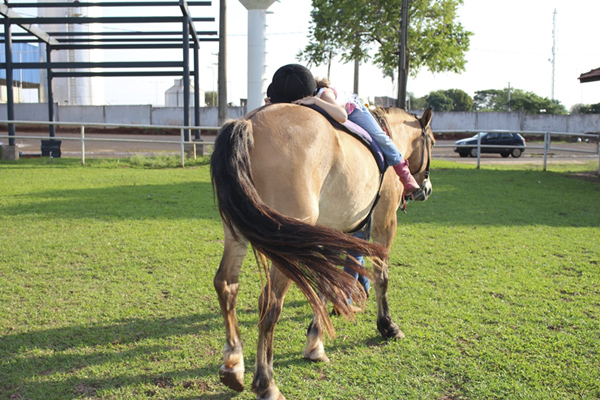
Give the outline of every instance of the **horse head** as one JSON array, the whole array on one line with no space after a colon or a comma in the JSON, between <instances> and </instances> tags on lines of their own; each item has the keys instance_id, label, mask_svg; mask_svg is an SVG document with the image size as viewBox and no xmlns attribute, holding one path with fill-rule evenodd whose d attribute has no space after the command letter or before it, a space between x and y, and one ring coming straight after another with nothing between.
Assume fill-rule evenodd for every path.
<instances>
[{"instance_id":1,"label":"horse head","mask_svg":"<svg viewBox=\"0 0 600 400\"><path fill-rule=\"evenodd\" d=\"M411 167L411 172L415 178L420 184L420 189L413 193L412 200L421 201L425 201L432 192L432 185L430 179L430 167L432 150L435 140L431 129L432 111L429 107L423 114L421 118L416 117L419 122L421 130L419 137L414 139L414 149L409 159L409 165L419 165L419 167L413 170Z\"/></svg>"}]
</instances>

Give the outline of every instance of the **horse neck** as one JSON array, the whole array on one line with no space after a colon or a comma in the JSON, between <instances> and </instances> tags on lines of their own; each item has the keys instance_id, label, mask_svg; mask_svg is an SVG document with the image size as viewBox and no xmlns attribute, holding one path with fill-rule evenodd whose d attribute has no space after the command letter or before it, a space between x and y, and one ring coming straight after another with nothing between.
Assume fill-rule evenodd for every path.
<instances>
[{"instance_id":1,"label":"horse neck","mask_svg":"<svg viewBox=\"0 0 600 400\"><path fill-rule=\"evenodd\" d=\"M415 146L413 143L419 139L422 133L422 130L418 119L414 116L400 109L390 109L386 117L390 129L390 133L393 141L405 158L409 158Z\"/></svg>"}]
</instances>

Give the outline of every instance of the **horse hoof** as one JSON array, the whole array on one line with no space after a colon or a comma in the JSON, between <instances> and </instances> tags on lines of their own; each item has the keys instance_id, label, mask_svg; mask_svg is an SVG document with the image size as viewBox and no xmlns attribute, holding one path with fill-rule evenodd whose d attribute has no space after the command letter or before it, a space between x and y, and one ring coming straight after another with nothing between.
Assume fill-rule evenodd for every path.
<instances>
[{"instance_id":1,"label":"horse hoof","mask_svg":"<svg viewBox=\"0 0 600 400\"><path fill-rule=\"evenodd\" d=\"M322 362L327 363L331 361L325 353L319 354L313 354L315 353L307 354L305 353L303 356L304 358L313 362Z\"/></svg>"},{"instance_id":2,"label":"horse hoof","mask_svg":"<svg viewBox=\"0 0 600 400\"><path fill-rule=\"evenodd\" d=\"M219 373L221 382L226 386L236 391L241 392L244 390L244 385L243 380L244 376L244 372L243 368L239 370L228 368L224 365L220 368Z\"/></svg>"},{"instance_id":3,"label":"horse hoof","mask_svg":"<svg viewBox=\"0 0 600 400\"><path fill-rule=\"evenodd\" d=\"M396 324L392 322L384 324L378 321L378 328L382 336L386 339L401 339L406 337Z\"/></svg>"},{"instance_id":4,"label":"horse hoof","mask_svg":"<svg viewBox=\"0 0 600 400\"><path fill-rule=\"evenodd\" d=\"M286 400L284 396L280 393L279 389L275 386L271 387L261 394L257 396L257 400Z\"/></svg>"}]
</instances>

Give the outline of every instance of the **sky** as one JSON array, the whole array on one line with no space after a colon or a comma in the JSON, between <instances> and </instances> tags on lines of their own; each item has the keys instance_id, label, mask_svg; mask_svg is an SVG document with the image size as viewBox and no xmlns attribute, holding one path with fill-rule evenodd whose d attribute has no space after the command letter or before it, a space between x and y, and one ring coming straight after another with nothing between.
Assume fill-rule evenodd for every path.
<instances>
[{"instance_id":1,"label":"sky","mask_svg":"<svg viewBox=\"0 0 600 400\"><path fill-rule=\"evenodd\" d=\"M600 66L600 48L597 44L598 28L597 18L600 13L600 0L465 0L458 10L458 19L466 29L473 33L465 71L460 74L449 73L433 74L425 70L409 80L407 90L419 98L434 90L447 89L461 89L473 97L477 90L515 88L533 92L543 97L552 98L552 73L553 17L556 9L554 97L568 108L577 103L600 103L600 82L581 84L577 78L583 73ZM309 0L280 0L268 9L274 13L267 16L267 76L271 77L279 66L292 62L298 62L295 56L308 42L311 5ZM228 4L229 68L231 79L243 85L245 74L244 64L245 50L234 56L230 51L245 44L246 12L240 2L229 0ZM362 65L360 70L359 95L365 99L385 95L396 98L397 88L390 78L383 78L381 71L372 65ZM337 62L332 66L331 81L352 90L354 65ZM326 67L312 68L313 75L326 76ZM245 94L243 86L233 89L234 99ZM235 57L240 59L233 73L231 65Z\"/></svg>"},{"instance_id":2,"label":"sky","mask_svg":"<svg viewBox=\"0 0 600 400\"><path fill-rule=\"evenodd\" d=\"M577 78L580 74L600 67L600 48L597 44L598 28L597 18L600 13L600 0L465 0L458 10L458 21L469 31L473 32L470 48L466 55L466 70L460 74L450 73L433 74L425 70L409 78L407 90L419 98L435 90L460 89L473 96L477 90L513 88L533 92L539 96L552 98L552 86L554 81L554 98L568 108L577 103L592 104L600 102L600 82L581 84ZM295 57L309 42L311 0L278 0L268 10L266 31L267 35L266 75L268 82L279 66L300 61ZM238 106L241 98L247 98L247 9L237 0L227 0L228 78L228 101ZM105 79L105 100L107 104L141 104L164 105L164 92L172 86L176 77L149 77L143 78L117 78ZM390 78L384 78L381 71L367 62L360 67L359 96L372 100L375 96L397 97L397 88ZM207 91L216 90L217 76L218 42L203 42L200 49L200 89ZM337 86L353 90L353 63L343 64L336 59L332 66L330 79ZM218 31L219 0L212 0L212 6L192 7L193 17L214 17L216 22L196 22L196 29ZM181 50L165 50L128 55L141 59L174 60L181 59ZM327 76L327 66L310 68L315 76ZM118 60L123 54L105 52L102 57L107 61ZM555 46L555 72L553 77L551 60L554 39ZM553 17L556 9L555 35L553 40ZM127 29L109 25L108 30ZM157 6L156 10L164 15L165 9Z\"/></svg>"}]
</instances>

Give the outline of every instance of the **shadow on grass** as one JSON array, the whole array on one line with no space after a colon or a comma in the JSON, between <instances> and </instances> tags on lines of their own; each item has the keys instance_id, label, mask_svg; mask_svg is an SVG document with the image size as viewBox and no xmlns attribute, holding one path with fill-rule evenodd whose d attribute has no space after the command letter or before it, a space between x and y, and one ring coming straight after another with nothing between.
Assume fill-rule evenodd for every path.
<instances>
[{"instance_id":1,"label":"shadow on grass","mask_svg":"<svg viewBox=\"0 0 600 400\"><path fill-rule=\"evenodd\" d=\"M207 377L216 377L218 364L206 360L220 357L220 351L203 348L197 350L193 357L205 361L205 367L182 369L160 373L145 373L151 369L135 367L140 360L148 359L148 364L159 363L170 364L175 357L172 353L177 345L166 341L170 338L180 336L210 335L217 331L221 334L223 327L221 315L209 313L170 318L142 319L129 319L106 325L76 326L4 335L0 339L0 398L59 398L69 392L75 397L95 396L99 391L131 386L148 387L147 397L155 390L168 389L180 385L185 389L191 389L208 399L230 399L232 393L224 386L220 394L204 395L205 390L214 392L213 383ZM110 373L110 364L122 367L131 366L127 373ZM90 369L95 377L79 374L83 369ZM97 373L98 365L108 373Z\"/></svg>"},{"instance_id":2,"label":"shadow on grass","mask_svg":"<svg viewBox=\"0 0 600 400\"><path fill-rule=\"evenodd\" d=\"M211 184L206 182L191 182L174 184L156 185L133 185L86 189L44 191L31 194L22 195L23 202L17 205L3 207L3 212L7 215L41 215L45 217L67 219L85 219L90 218L104 220L127 219L137 220L156 219L186 219L190 218L221 221L213 195Z\"/></svg>"}]
</instances>

